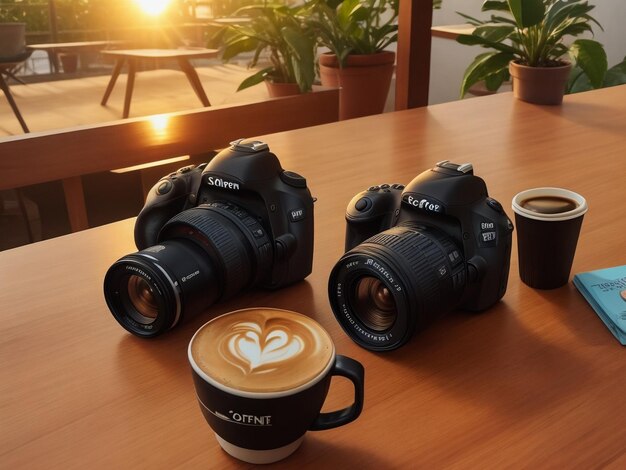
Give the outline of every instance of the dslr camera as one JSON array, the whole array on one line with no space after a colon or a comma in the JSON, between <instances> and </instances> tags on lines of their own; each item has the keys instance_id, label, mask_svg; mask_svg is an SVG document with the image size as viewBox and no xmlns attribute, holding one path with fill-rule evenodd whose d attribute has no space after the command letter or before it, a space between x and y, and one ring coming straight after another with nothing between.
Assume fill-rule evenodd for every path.
<instances>
[{"instance_id":1,"label":"dslr camera","mask_svg":"<svg viewBox=\"0 0 626 470\"><path fill-rule=\"evenodd\" d=\"M489 197L485 182L473 174L472 164L456 164L444 161L417 176L408 186L383 184L371 187L355 196L348 205L346 215L347 227L345 245L346 252L332 270L329 281L329 297L334 314L344 330L356 343L369 350L380 351L395 349L406 343L414 333L442 314L457 308L473 311L481 311L495 304L506 292L509 269L513 226L498 200Z\"/></svg>"},{"instance_id":2,"label":"dslr camera","mask_svg":"<svg viewBox=\"0 0 626 470\"><path fill-rule=\"evenodd\" d=\"M231 297L244 290L257 286L274 289L302 280L311 273L313 252L313 200L304 178L296 173L283 170L278 159L264 142L242 139L231 143L230 147L217 154L209 163L181 168L158 181L150 191L145 204L137 218L134 233L136 246L140 251L124 256L109 268L104 280L104 295L109 308L118 322L131 333L143 337L156 336L172 328L187 318L206 309L217 301Z\"/></svg>"}]
</instances>

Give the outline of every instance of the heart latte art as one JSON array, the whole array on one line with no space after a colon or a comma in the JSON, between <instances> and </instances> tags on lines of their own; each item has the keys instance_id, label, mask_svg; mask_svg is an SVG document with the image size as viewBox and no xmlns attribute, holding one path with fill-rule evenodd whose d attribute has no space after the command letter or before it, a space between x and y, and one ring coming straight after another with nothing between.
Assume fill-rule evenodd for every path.
<instances>
[{"instance_id":1,"label":"heart latte art","mask_svg":"<svg viewBox=\"0 0 626 470\"><path fill-rule=\"evenodd\" d=\"M245 373L260 373L269 372L279 367L281 362L295 359L304 349L304 340L298 335L293 333L289 327L277 326L268 330L258 323L250 322L243 322L233 326L231 335L224 338L220 346L220 353L224 359L239 368Z\"/></svg>"},{"instance_id":2,"label":"heart latte art","mask_svg":"<svg viewBox=\"0 0 626 470\"><path fill-rule=\"evenodd\" d=\"M251 392L274 392L292 389L315 379L328 365L334 356L334 348L327 332L318 324L309 317L289 311L273 309L248 309L221 316L211 321L198 331L191 344L191 354L198 367L211 378L228 387Z\"/></svg>"}]
</instances>

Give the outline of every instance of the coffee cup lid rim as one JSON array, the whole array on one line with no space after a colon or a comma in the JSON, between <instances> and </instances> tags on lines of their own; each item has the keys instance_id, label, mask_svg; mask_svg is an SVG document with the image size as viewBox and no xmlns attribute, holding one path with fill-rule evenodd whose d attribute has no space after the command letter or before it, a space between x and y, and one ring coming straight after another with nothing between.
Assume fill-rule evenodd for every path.
<instances>
[{"instance_id":1,"label":"coffee cup lid rim","mask_svg":"<svg viewBox=\"0 0 626 470\"><path fill-rule=\"evenodd\" d=\"M536 220L552 222L564 221L579 217L585 214L588 210L588 206L585 198L581 195L573 191L567 189L555 187L539 187L525 190L518 193L512 198L512 208L514 212L524 217ZM524 208L518 203L524 198L535 197L538 196L559 196L573 199L579 206L569 211L555 214L541 214Z\"/></svg>"}]
</instances>

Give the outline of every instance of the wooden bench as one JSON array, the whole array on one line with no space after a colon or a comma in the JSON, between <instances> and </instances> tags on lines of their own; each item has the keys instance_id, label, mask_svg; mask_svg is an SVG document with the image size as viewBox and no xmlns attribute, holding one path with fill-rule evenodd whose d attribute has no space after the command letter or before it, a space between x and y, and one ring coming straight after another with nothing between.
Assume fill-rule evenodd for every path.
<instances>
[{"instance_id":1,"label":"wooden bench","mask_svg":"<svg viewBox=\"0 0 626 470\"><path fill-rule=\"evenodd\" d=\"M6 138L0 141L0 190L13 189L35 184L58 180L62 181L72 232L88 228L88 222L81 176L153 162L178 156L200 154L226 147L232 140L338 121L338 89L320 89L310 93L241 105L225 106L115 121L109 123L34 133Z\"/></svg>"}]
</instances>

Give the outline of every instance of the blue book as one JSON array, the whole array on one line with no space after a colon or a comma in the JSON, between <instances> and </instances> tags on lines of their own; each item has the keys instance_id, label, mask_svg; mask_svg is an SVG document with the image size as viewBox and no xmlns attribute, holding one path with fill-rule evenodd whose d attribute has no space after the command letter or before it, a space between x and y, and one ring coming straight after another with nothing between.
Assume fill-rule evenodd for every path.
<instances>
[{"instance_id":1,"label":"blue book","mask_svg":"<svg viewBox=\"0 0 626 470\"><path fill-rule=\"evenodd\" d=\"M626 346L626 265L577 274L573 278L574 284L585 298L608 328L621 344Z\"/></svg>"}]
</instances>

